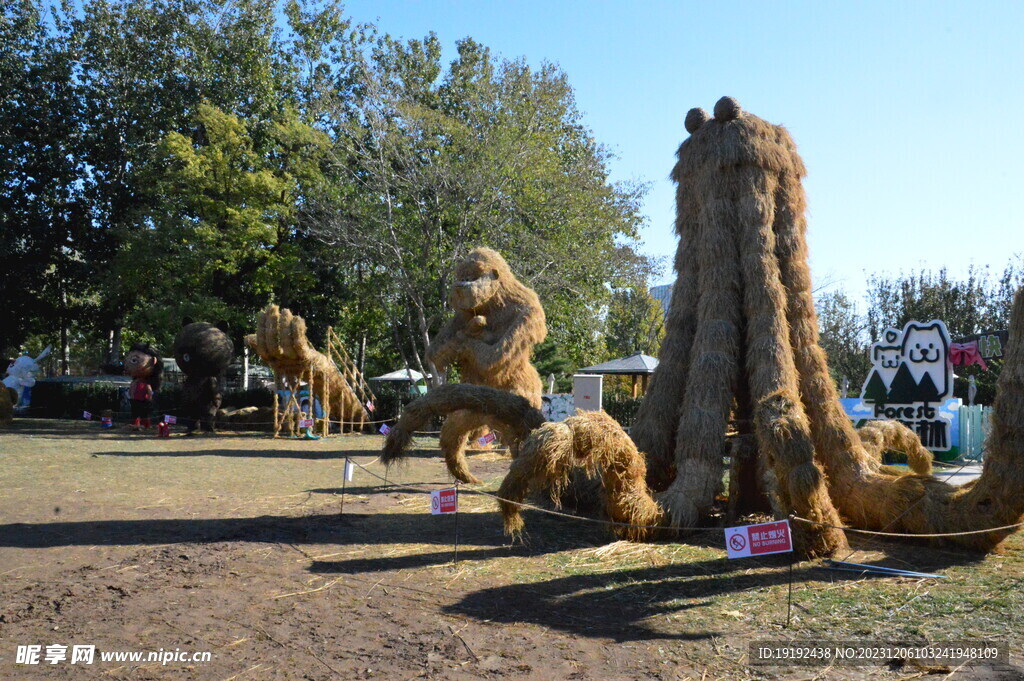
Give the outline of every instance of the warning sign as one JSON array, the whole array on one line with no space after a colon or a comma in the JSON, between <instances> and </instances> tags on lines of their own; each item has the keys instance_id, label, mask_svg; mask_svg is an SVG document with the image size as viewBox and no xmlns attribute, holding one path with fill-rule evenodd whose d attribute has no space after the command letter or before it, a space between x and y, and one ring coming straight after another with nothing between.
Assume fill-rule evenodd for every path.
<instances>
[{"instance_id":1,"label":"warning sign","mask_svg":"<svg viewBox=\"0 0 1024 681\"><path fill-rule=\"evenodd\" d=\"M793 550L789 520L783 520L775 522L728 528L725 529L726 546L729 558L738 558L777 553L789 552Z\"/></svg>"},{"instance_id":2,"label":"warning sign","mask_svg":"<svg viewBox=\"0 0 1024 681\"><path fill-rule=\"evenodd\" d=\"M457 490L453 488L437 490L431 492L431 510L432 514L445 514L457 512Z\"/></svg>"}]
</instances>

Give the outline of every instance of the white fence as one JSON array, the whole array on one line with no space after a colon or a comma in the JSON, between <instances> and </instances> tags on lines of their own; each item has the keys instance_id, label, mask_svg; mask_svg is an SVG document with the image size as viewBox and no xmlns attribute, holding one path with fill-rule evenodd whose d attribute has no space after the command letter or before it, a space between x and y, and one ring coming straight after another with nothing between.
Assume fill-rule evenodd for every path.
<instances>
[{"instance_id":1,"label":"white fence","mask_svg":"<svg viewBox=\"0 0 1024 681\"><path fill-rule=\"evenodd\" d=\"M977 406L961 406L959 410L960 432L960 456L965 459L982 460L984 452L984 444L990 430L991 407Z\"/></svg>"}]
</instances>

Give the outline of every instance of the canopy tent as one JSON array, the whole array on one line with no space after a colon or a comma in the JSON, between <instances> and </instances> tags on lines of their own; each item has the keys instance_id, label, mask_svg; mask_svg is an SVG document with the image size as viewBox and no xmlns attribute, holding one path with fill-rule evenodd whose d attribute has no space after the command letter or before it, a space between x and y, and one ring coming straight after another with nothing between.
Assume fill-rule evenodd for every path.
<instances>
[{"instance_id":1,"label":"canopy tent","mask_svg":"<svg viewBox=\"0 0 1024 681\"><path fill-rule=\"evenodd\" d=\"M368 378L368 380L373 381L408 382L417 383L426 377L421 373L407 368L400 370L390 372L380 376Z\"/></svg>"},{"instance_id":2,"label":"canopy tent","mask_svg":"<svg viewBox=\"0 0 1024 681\"><path fill-rule=\"evenodd\" d=\"M642 353L638 353L630 356L613 360L589 367L581 368L578 373L593 374L627 375L632 377L632 392L634 398L646 391L649 376L653 374L659 363L658 359ZM638 391L638 376L640 380Z\"/></svg>"}]
</instances>

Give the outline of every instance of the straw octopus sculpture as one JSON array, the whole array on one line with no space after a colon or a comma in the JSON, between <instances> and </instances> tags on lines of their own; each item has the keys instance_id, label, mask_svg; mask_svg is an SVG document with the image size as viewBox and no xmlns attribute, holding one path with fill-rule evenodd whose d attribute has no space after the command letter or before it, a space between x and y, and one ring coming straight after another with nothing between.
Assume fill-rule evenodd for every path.
<instances>
[{"instance_id":1,"label":"straw octopus sculpture","mask_svg":"<svg viewBox=\"0 0 1024 681\"><path fill-rule=\"evenodd\" d=\"M685 121L691 137L681 144L672 178L677 182L677 277L658 369L629 436L603 412L579 412L562 423L549 423L523 398L484 387L446 386L412 404L385 443L385 460L397 458L415 431L431 417L461 408L488 416L519 449L499 492L506 531L515 534L524 527L518 504L531 492L546 492L556 504L567 487L577 483L580 470L599 483L605 512L624 538L649 539L668 528L689 529L707 520L723 482L723 454L732 454L732 493L752 502L765 499L776 517L800 517L793 527L796 550L806 556L829 556L846 545L843 526L908 534L959 534L938 540L981 551L994 550L1024 518L1024 292L1017 293L1005 362L1000 378L983 473L978 480L956 488L930 476L931 459L913 433L899 423L874 423L858 432L842 410L820 346L807 257L803 164L787 131L741 110L736 101L725 97L716 104L713 118L701 109L690 110ZM907 452L913 474L898 474L881 464L881 451L892 448ZM730 420L738 427L738 436L726 439Z\"/></svg>"}]
</instances>

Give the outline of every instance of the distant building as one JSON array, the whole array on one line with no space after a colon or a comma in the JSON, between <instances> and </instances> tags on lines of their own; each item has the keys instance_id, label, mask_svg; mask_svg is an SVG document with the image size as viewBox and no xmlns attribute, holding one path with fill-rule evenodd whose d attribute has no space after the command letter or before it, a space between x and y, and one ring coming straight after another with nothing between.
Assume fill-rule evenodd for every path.
<instances>
[{"instance_id":1,"label":"distant building","mask_svg":"<svg viewBox=\"0 0 1024 681\"><path fill-rule=\"evenodd\" d=\"M650 296L659 302L664 315L667 317L672 295L673 284L664 284L666 285L655 286L650 288Z\"/></svg>"}]
</instances>

